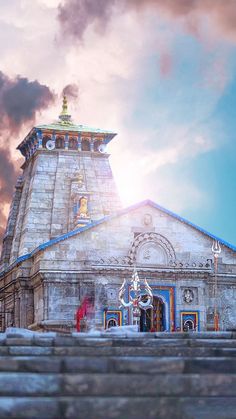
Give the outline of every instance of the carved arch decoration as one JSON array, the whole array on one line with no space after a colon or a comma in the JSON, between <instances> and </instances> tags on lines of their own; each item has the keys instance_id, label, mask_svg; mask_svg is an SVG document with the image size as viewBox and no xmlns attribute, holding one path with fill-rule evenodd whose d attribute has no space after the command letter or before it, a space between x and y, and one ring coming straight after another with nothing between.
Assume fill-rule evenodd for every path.
<instances>
[{"instance_id":1,"label":"carved arch decoration","mask_svg":"<svg viewBox=\"0 0 236 419\"><path fill-rule=\"evenodd\" d=\"M174 249L172 245L165 237L160 234L156 233L141 233L135 238L132 244L129 254L130 259L132 264L141 263L141 264L162 265L168 265L172 263L176 260L176 257ZM145 262L145 253L147 257Z\"/></svg>"}]
</instances>

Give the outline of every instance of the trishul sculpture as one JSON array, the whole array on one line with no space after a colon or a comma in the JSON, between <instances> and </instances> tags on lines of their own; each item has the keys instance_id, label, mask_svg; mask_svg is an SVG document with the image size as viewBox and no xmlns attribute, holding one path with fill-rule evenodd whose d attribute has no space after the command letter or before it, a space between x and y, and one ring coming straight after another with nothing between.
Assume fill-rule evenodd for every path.
<instances>
[{"instance_id":1,"label":"trishul sculpture","mask_svg":"<svg viewBox=\"0 0 236 419\"><path fill-rule=\"evenodd\" d=\"M151 288L148 283L146 279L144 279L144 287L141 291L140 280L138 274L136 270L133 271L132 277L129 296L129 301L125 303L124 296L127 289L127 283L125 278L119 292L119 301L124 308L131 308L132 310L133 325L137 325L139 331L140 325L141 308L142 309L146 310L154 307L152 306L153 298L153 294ZM142 296L147 296L147 301L142 301Z\"/></svg>"},{"instance_id":2,"label":"trishul sculpture","mask_svg":"<svg viewBox=\"0 0 236 419\"><path fill-rule=\"evenodd\" d=\"M217 280L218 266L218 259L221 252L221 247L219 241L215 240L213 240L212 248L212 252L214 257L214 288L213 286L214 294L214 329L215 331L219 331L220 330L219 325L219 320L218 301L218 285Z\"/></svg>"}]
</instances>

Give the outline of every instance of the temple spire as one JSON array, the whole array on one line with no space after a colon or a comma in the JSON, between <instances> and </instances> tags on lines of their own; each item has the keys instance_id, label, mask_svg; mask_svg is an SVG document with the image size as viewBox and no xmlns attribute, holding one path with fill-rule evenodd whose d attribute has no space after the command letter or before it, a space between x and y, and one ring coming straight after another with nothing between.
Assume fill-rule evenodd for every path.
<instances>
[{"instance_id":1,"label":"temple spire","mask_svg":"<svg viewBox=\"0 0 236 419\"><path fill-rule=\"evenodd\" d=\"M71 119L71 115L68 114L68 108L67 99L66 95L63 95L62 111L61 112L59 116L60 122L61 124L65 125L70 124L72 123Z\"/></svg>"}]
</instances>

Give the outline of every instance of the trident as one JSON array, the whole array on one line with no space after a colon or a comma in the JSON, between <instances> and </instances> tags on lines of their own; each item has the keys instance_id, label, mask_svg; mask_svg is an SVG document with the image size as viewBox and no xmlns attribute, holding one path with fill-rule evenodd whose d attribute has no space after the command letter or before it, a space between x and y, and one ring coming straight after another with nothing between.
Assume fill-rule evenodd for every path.
<instances>
[{"instance_id":1,"label":"trident","mask_svg":"<svg viewBox=\"0 0 236 419\"><path fill-rule=\"evenodd\" d=\"M130 308L132 309L133 326L134 325L138 326L138 331L140 328L140 323L141 309L148 310L146 309L152 308L153 296L152 290L147 281L145 277L144 282L144 290L148 297L146 302L142 301L142 293L140 285L140 280L137 271L134 269L131 282L129 300L128 302L125 302L124 297L127 287L127 283L125 278L119 292L119 301L123 307L127 309Z\"/></svg>"}]
</instances>

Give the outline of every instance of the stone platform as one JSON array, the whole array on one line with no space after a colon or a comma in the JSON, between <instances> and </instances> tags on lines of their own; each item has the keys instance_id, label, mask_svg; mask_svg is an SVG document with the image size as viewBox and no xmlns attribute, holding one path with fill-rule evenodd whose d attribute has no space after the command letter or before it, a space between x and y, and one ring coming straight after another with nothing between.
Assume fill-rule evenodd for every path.
<instances>
[{"instance_id":1,"label":"stone platform","mask_svg":"<svg viewBox=\"0 0 236 419\"><path fill-rule=\"evenodd\" d=\"M194 419L236 419L236 332L207 333L124 333L119 335L110 333L73 334L64 336L53 333L24 334L13 332L0 335L0 418L24 418L57 419L64 418L87 419Z\"/></svg>"}]
</instances>

